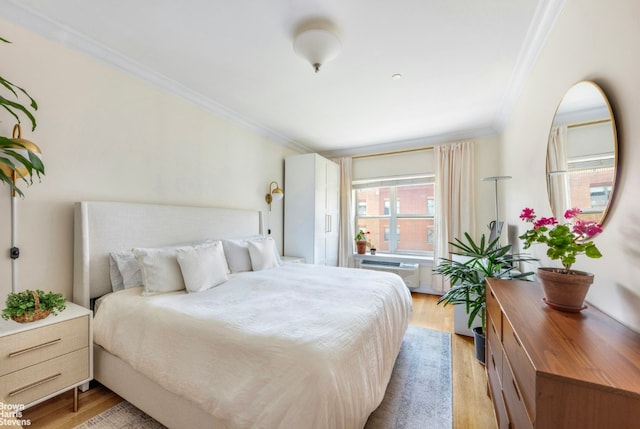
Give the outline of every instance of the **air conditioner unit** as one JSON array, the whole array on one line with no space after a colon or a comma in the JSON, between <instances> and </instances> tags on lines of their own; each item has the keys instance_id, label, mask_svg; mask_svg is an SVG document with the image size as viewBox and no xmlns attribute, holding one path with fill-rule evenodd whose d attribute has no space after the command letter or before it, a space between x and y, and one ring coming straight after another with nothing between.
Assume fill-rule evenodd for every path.
<instances>
[{"instance_id":1,"label":"air conditioner unit","mask_svg":"<svg viewBox=\"0 0 640 429\"><path fill-rule=\"evenodd\" d=\"M402 278L406 286L411 289L419 287L419 264L389 261L373 260L364 259L360 261L360 268L374 270L390 272L397 274Z\"/></svg>"}]
</instances>

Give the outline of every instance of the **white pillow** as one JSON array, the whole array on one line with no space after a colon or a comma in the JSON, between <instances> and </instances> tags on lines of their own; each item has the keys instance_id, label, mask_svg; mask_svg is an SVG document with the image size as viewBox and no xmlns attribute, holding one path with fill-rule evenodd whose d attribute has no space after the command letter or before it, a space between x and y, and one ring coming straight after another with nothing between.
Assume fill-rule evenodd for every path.
<instances>
[{"instance_id":1,"label":"white pillow","mask_svg":"<svg viewBox=\"0 0 640 429\"><path fill-rule=\"evenodd\" d=\"M248 247L253 271L259 271L274 268L279 266L279 257L275 242L270 236L264 239L254 240L248 242Z\"/></svg>"},{"instance_id":2,"label":"white pillow","mask_svg":"<svg viewBox=\"0 0 640 429\"><path fill-rule=\"evenodd\" d=\"M176 256L178 249L188 248L188 245L183 247L143 248L134 248L132 251L140 267L143 283L145 288L142 295L149 295L177 291L185 289L185 285Z\"/></svg>"},{"instance_id":3,"label":"white pillow","mask_svg":"<svg viewBox=\"0 0 640 429\"><path fill-rule=\"evenodd\" d=\"M142 275L139 264L131 250L123 250L119 251L114 251L110 253L110 256L117 266L120 275L119 278L122 279L122 289L141 286L143 285ZM112 287L114 291L119 290L120 285L118 281L118 276L111 272ZM116 278L116 282L114 284L114 277Z\"/></svg>"},{"instance_id":4,"label":"white pillow","mask_svg":"<svg viewBox=\"0 0 640 429\"><path fill-rule=\"evenodd\" d=\"M189 248L182 248L177 250L176 257L181 270L185 285L188 292L199 292L216 286L228 280L228 268L222 244L218 241L209 244L197 246Z\"/></svg>"},{"instance_id":5,"label":"white pillow","mask_svg":"<svg viewBox=\"0 0 640 429\"><path fill-rule=\"evenodd\" d=\"M248 271L252 271L252 265L249 253L247 239L235 239L233 240L223 240L224 253L226 257L230 271L233 273Z\"/></svg>"},{"instance_id":6,"label":"white pillow","mask_svg":"<svg viewBox=\"0 0 640 429\"><path fill-rule=\"evenodd\" d=\"M112 255L110 255L109 260L110 274L110 278L112 286L112 291L114 292L125 289L124 288L123 278L118 267L117 263Z\"/></svg>"}]
</instances>

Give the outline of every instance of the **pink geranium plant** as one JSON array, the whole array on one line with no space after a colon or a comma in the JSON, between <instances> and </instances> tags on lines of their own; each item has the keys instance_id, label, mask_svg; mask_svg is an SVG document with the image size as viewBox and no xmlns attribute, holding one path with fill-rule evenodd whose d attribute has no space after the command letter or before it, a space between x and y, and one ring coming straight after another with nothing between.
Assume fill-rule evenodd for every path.
<instances>
[{"instance_id":1,"label":"pink geranium plant","mask_svg":"<svg viewBox=\"0 0 640 429\"><path fill-rule=\"evenodd\" d=\"M552 260L560 260L564 268L563 272L568 274L572 265L576 260L577 255L584 254L590 258L600 258L602 255L591 239L602 231L601 225L595 222L579 220L578 216L582 211L578 208L573 208L566 211L564 215L568 222L564 224L559 224L555 217L537 217L533 209L524 207L520 215L520 219L533 224L533 228L527 231L519 237L524 243L523 249L528 249L533 243L544 243L548 246L547 255Z\"/></svg>"}]
</instances>

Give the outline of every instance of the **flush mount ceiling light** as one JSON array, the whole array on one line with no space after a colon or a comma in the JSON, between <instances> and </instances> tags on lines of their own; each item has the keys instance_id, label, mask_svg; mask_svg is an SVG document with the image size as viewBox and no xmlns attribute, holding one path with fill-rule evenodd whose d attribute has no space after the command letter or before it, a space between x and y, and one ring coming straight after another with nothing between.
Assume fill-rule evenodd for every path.
<instances>
[{"instance_id":1,"label":"flush mount ceiling light","mask_svg":"<svg viewBox=\"0 0 640 429\"><path fill-rule=\"evenodd\" d=\"M341 46L340 40L332 29L331 23L325 20L316 20L303 22L298 28L294 35L294 51L300 56L307 60L313 67L317 74L323 64L333 59L339 54Z\"/></svg>"}]
</instances>

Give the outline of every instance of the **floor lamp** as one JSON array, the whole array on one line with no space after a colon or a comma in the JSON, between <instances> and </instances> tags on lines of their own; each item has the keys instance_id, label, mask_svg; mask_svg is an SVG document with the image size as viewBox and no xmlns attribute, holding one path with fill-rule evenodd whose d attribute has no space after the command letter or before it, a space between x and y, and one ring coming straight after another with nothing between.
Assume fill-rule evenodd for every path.
<instances>
[{"instance_id":1,"label":"floor lamp","mask_svg":"<svg viewBox=\"0 0 640 429\"><path fill-rule=\"evenodd\" d=\"M501 231L501 227L499 221L499 202L498 181L503 180L511 179L513 176L493 176L489 177L486 177L481 180L486 181L494 181L495 199L495 220L493 225L490 225L491 232L489 242L491 242L500 236Z\"/></svg>"}]
</instances>

